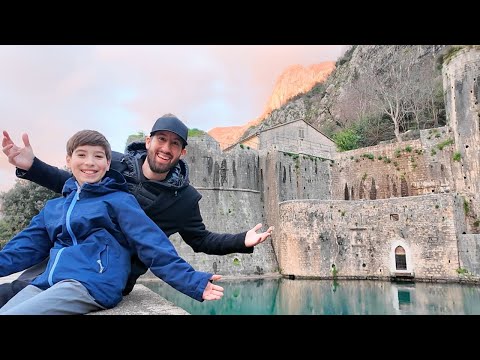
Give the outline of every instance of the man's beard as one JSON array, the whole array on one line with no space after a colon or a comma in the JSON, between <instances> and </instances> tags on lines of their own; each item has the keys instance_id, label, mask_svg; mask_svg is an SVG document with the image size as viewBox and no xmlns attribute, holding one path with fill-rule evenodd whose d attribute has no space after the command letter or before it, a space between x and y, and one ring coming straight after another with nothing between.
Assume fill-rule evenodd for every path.
<instances>
[{"instance_id":1,"label":"man's beard","mask_svg":"<svg viewBox=\"0 0 480 360\"><path fill-rule=\"evenodd\" d=\"M155 158L156 156L154 152L150 153L151 152L148 152L147 157L147 161L152 172L160 174L168 173L169 171L177 165L180 159L168 165L160 165L155 162Z\"/></svg>"}]
</instances>

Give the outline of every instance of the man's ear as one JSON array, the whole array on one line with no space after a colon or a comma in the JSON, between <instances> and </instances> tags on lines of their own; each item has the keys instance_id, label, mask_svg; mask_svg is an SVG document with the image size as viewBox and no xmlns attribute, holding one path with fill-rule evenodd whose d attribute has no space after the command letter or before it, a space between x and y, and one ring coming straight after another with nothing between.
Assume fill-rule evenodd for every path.
<instances>
[{"instance_id":1,"label":"man's ear","mask_svg":"<svg viewBox=\"0 0 480 360\"><path fill-rule=\"evenodd\" d=\"M181 157L184 157L185 156L187 152L186 148L183 148L181 152Z\"/></svg>"},{"instance_id":2,"label":"man's ear","mask_svg":"<svg viewBox=\"0 0 480 360\"><path fill-rule=\"evenodd\" d=\"M145 137L145 141L146 149L148 150L150 146L151 140L151 136L147 136Z\"/></svg>"}]
</instances>

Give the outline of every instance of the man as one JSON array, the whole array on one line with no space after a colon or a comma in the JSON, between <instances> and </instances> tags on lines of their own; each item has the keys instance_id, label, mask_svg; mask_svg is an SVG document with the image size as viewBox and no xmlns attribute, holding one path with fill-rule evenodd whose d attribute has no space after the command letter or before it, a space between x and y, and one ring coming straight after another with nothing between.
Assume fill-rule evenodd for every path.
<instances>
[{"instance_id":1,"label":"man","mask_svg":"<svg viewBox=\"0 0 480 360\"><path fill-rule=\"evenodd\" d=\"M212 255L223 255L233 253L253 253L253 247L267 239L271 234L273 227L262 233L256 233L263 225L258 224L248 231L236 234L221 234L208 231L203 222L198 203L202 196L189 182L187 163L182 158L186 153L188 127L173 114L166 114L159 118L153 126L150 134L144 142L134 142L128 146L125 154L112 152L111 168L120 172L125 177L130 191L136 198L147 215L169 236L178 232L185 242L196 252L201 252ZM65 182L72 174L42 162L34 154L26 133L21 136L25 147L19 147L14 144L7 132L3 130L2 148L10 163L17 167L16 175L21 178L33 181L56 192L60 193ZM28 270L12 283L0 285L0 306L25 286L45 268L43 264ZM147 268L135 254L132 258L132 270L123 294L130 293L138 277L146 272Z\"/></svg>"}]
</instances>

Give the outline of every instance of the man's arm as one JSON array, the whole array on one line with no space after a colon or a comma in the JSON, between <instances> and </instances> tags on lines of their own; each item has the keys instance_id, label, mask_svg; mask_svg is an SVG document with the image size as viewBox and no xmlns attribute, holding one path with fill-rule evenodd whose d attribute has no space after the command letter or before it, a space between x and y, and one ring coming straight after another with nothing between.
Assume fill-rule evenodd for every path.
<instances>
[{"instance_id":1,"label":"man's arm","mask_svg":"<svg viewBox=\"0 0 480 360\"><path fill-rule=\"evenodd\" d=\"M262 226L262 224L258 224L253 228L247 231L236 234L220 233L216 233L206 230L200 211L198 203L190 207L190 214L184 214L184 223L182 228L179 232L185 242L196 252L201 252L212 255L224 255L232 253L253 253L254 247L268 238L273 230L271 226L267 231L260 233L256 233Z\"/></svg>"},{"instance_id":2,"label":"man's arm","mask_svg":"<svg viewBox=\"0 0 480 360\"><path fill-rule=\"evenodd\" d=\"M32 181L57 193L61 193L65 181L72 175L68 172L49 165L36 158L26 133L22 134L22 140L25 146L21 147L14 144L7 131L3 131L2 150L7 157L9 162L16 167L16 175L20 178Z\"/></svg>"},{"instance_id":3,"label":"man's arm","mask_svg":"<svg viewBox=\"0 0 480 360\"><path fill-rule=\"evenodd\" d=\"M65 182L68 178L72 176L69 172L65 171L53 166L47 164L35 157L32 165L28 171L17 168L16 171L16 176L20 178L32 181L57 193L61 193Z\"/></svg>"}]
</instances>

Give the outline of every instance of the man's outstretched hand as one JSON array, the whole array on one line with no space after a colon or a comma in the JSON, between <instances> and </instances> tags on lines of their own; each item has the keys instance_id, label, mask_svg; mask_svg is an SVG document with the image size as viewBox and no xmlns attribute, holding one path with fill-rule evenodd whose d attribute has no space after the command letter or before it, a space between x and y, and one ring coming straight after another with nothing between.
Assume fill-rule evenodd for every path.
<instances>
[{"instance_id":1,"label":"man's outstretched hand","mask_svg":"<svg viewBox=\"0 0 480 360\"><path fill-rule=\"evenodd\" d=\"M220 275L212 275L203 293L202 298L205 300L218 300L222 298L224 289L223 287L213 284L213 281L220 280L222 276Z\"/></svg>"},{"instance_id":2,"label":"man's outstretched hand","mask_svg":"<svg viewBox=\"0 0 480 360\"><path fill-rule=\"evenodd\" d=\"M266 240L271 234L274 229L274 228L275 227L271 226L267 229L267 231L261 233L257 233L257 232L260 228L261 230L262 224L260 223L255 226L255 227L251 229L246 233L245 240L245 246L248 247L252 247L257 245Z\"/></svg>"},{"instance_id":3,"label":"man's outstretched hand","mask_svg":"<svg viewBox=\"0 0 480 360\"><path fill-rule=\"evenodd\" d=\"M22 140L24 144L23 149L14 144L7 131L3 130L2 149L3 153L8 157L9 164L10 163L18 168L25 170L29 170L33 163L35 157L31 146L29 141L28 134L24 133L22 135Z\"/></svg>"}]
</instances>

